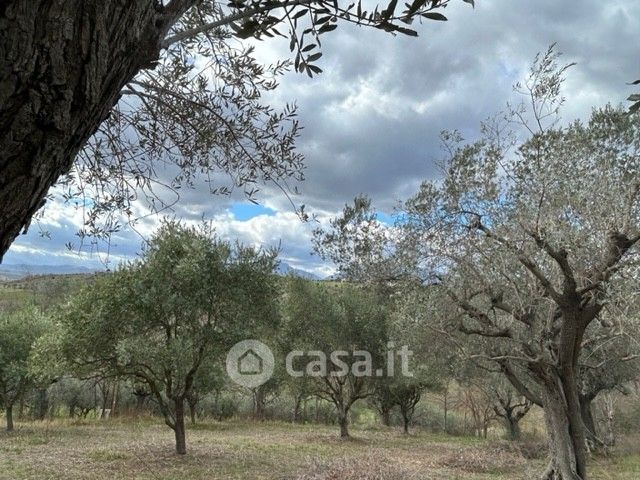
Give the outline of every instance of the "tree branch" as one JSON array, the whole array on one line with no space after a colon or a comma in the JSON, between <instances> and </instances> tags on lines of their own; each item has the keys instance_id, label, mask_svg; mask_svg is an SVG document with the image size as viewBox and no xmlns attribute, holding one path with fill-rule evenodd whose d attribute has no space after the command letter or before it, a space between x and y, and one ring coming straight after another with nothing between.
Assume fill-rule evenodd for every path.
<instances>
[{"instance_id":1,"label":"tree branch","mask_svg":"<svg viewBox=\"0 0 640 480\"><path fill-rule=\"evenodd\" d=\"M507 362L500 362L503 371L507 378L517 391L526 398L533 403L541 407L543 406L542 399L528 388L517 376L511 367Z\"/></svg>"}]
</instances>

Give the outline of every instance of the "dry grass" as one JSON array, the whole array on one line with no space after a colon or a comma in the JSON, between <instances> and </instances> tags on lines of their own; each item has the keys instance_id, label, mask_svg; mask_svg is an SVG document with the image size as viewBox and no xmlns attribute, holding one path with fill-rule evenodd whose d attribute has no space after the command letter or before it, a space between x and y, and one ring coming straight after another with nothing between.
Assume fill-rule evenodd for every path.
<instances>
[{"instance_id":1,"label":"dry grass","mask_svg":"<svg viewBox=\"0 0 640 480\"><path fill-rule=\"evenodd\" d=\"M336 428L267 423L234 422L201 424L188 431L188 455L180 456L174 455L172 432L158 422L147 420L112 420L105 422L93 421L74 423L61 421L38 423L19 424L17 432L0 434L0 479L63 479L67 480L128 479L181 479L362 480L462 479L467 480L528 480L536 477L543 467L544 460L528 460L519 447L502 442L487 442L475 439L450 437L420 433L407 437L392 429L354 430L355 439L347 441L338 439ZM593 480L628 480L640 478L640 455L629 454L619 458L594 460Z\"/></svg>"}]
</instances>

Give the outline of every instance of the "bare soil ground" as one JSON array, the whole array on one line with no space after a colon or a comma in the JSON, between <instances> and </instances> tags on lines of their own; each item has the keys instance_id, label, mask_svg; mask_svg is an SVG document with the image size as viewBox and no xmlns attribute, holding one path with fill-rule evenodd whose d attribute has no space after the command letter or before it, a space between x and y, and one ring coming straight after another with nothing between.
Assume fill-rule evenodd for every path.
<instances>
[{"instance_id":1,"label":"bare soil ground","mask_svg":"<svg viewBox=\"0 0 640 480\"><path fill-rule=\"evenodd\" d=\"M336 428L313 425L292 425L281 423L205 422L188 429L188 452L186 456L174 455L172 431L156 420L119 420L74 422L64 421L20 423L14 433L0 432L0 479L63 479L67 480L128 479L181 479L360 480L462 479L467 480L529 480L537 478L545 464L543 448L532 443L516 445L501 441L418 433L406 437L394 429L353 429L353 439L345 441L338 438ZM640 478L640 453L624 447L625 452L591 459L591 480L636 480Z\"/></svg>"}]
</instances>

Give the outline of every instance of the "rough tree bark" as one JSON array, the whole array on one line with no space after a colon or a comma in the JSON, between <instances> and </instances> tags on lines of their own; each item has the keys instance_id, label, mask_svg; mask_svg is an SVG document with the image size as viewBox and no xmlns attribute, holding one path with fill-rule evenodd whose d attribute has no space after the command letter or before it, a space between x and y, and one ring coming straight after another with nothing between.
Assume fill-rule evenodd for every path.
<instances>
[{"instance_id":1,"label":"rough tree bark","mask_svg":"<svg viewBox=\"0 0 640 480\"><path fill-rule=\"evenodd\" d=\"M561 378L549 378L550 382L543 393L543 402L546 426L548 431L552 458L543 478L550 480L586 480L586 455L584 441L584 428L576 429L575 425L583 423L579 411L574 409L567 400L568 390Z\"/></svg>"},{"instance_id":2,"label":"rough tree bark","mask_svg":"<svg viewBox=\"0 0 640 480\"><path fill-rule=\"evenodd\" d=\"M565 323L563 330L561 354L557 366L544 366L536 363L529 366L530 373L537 378L540 394L536 394L526 387L508 367L504 370L508 378L516 389L529 400L543 408L549 440L550 462L542 478L546 480L586 480L586 434L580 406L576 368L578 351L571 345L581 345L583 330Z\"/></svg>"},{"instance_id":3,"label":"rough tree bark","mask_svg":"<svg viewBox=\"0 0 640 480\"><path fill-rule=\"evenodd\" d=\"M0 2L0 260L18 234L28 227L31 217L43 205L46 194L59 177L68 171L81 148L96 131L117 101L121 90L141 69L152 67L160 52L160 43L169 28L193 2L184 0L174 1L164 8L154 1L106 0L10 0Z\"/></svg>"}]
</instances>

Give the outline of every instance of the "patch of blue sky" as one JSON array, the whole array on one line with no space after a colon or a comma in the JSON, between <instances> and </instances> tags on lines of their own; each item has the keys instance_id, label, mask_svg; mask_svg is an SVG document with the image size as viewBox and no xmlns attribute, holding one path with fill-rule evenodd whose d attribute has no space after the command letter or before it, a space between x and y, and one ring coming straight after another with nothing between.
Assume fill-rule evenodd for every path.
<instances>
[{"instance_id":1,"label":"patch of blue sky","mask_svg":"<svg viewBox=\"0 0 640 480\"><path fill-rule=\"evenodd\" d=\"M271 216L276 213L274 210L262 205L250 203L234 203L229 210L233 214L234 218L240 221L246 221L258 216L265 215Z\"/></svg>"},{"instance_id":2,"label":"patch of blue sky","mask_svg":"<svg viewBox=\"0 0 640 480\"><path fill-rule=\"evenodd\" d=\"M408 219L406 211L402 210L395 210L392 214L388 214L383 212L376 212L376 218L383 224L389 226L398 226L404 224Z\"/></svg>"},{"instance_id":3,"label":"patch of blue sky","mask_svg":"<svg viewBox=\"0 0 640 480\"><path fill-rule=\"evenodd\" d=\"M394 214L390 215L383 212L376 212L376 219L382 223L386 225L392 226L395 224L396 220L396 215Z\"/></svg>"}]
</instances>

